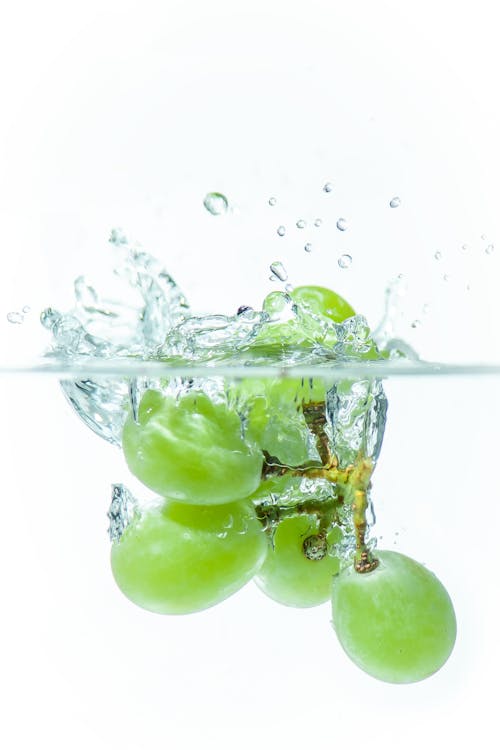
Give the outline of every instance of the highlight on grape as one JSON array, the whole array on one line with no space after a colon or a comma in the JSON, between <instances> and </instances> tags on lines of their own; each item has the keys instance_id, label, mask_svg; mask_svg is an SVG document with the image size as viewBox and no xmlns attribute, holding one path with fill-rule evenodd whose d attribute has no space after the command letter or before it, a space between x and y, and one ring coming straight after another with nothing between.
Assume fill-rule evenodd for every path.
<instances>
[{"instance_id":1,"label":"highlight on grape","mask_svg":"<svg viewBox=\"0 0 500 750\"><path fill-rule=\"evenodd\" d=\"M369 365L406 356L389 341L376 340L365 319L334 291L311 285L269 293L258 311L243 304L233 316L193 314L177 285L156 260L114 232L110 241L118 254L123 296L113 302L113 316L110 323L110 300L80 277L75 308L65 315L52 309L43 312L42 321L53 337L51 355L76 361L137 360L159 366L147 375L136 369L113 377L99 375L61 382L66 396L79 416L100 436L119 447L132 474L155 495L139 501L123 485L115 485L110 510L111 568L118 587L136 605L159 614L182 615L213 607L253 580L265 595L288 607L313 607L331 601L332 626L346 655L367 674L389 683L419 682L441 668L452 651L457 631L452 601L440 581L426 567L398 552L377 549L370 519L372 477L381 450L388 404L380 379L370 375ZM364 363L367 375L353 378L349 365ZM340 364L345 375L333 374Z\"/></svg>"}]
</instances>

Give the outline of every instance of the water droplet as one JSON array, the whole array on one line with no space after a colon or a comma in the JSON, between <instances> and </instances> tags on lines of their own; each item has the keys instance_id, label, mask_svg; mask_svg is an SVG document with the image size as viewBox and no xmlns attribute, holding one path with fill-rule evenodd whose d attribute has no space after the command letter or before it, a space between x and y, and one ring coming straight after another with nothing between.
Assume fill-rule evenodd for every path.
<instances>
[{"instance_id":1,"label":"water droplet","mask_svg":"<svg viewBox=\"0 0 500 750\"><path fill-rule=\"evenodd\" d=\"M320 218L316 218L314 222L314 226L319 227L320 227L322 223L322 219Z\"/></svg>"},{"instance_id":2,"label":"water droplet","mask_svg":"<svg viewBox=\"0 0 500 750\"><path fill-rule=\"evenodd\" d=\"M485 241L487 239L487 235L486 234L482 234L481 236L481 240Z\"/></svg>"},{"instance_id":3,"label":"water droplet","mask_svg":"<svg viewBox=\"0 0 500 750\"><path fill-rule=\"evenodd\" d=\"M441 251L437 250L434 254L434 257L436 260L440 260L442 258L442 254Z\"/></svg>"},{"instance_id":4,"label":"water droplet","mask_svg":"<svg viewBox=\"0 0 500 750\"><path fill-rule=\"evenodd\" d=\"M203 204L207 211L213 215L222 215L227 211L228 207L228 201L226 197L221 193L217 192L211 192L206 195L204 199Z\"/></svg>"},{"instance_id":5,"label":"water droplet","mask_svg":"<svg viewBox=\"0 0 500 750\"><path fill-rule=\"evenodd\" d=\"M341 231L345 231L347 228L347 220L344 218L339 218L336 223L336 227Z\"/></svg>"},{"instance_id":6,"label":"water droplet","mask_svg":"<svg viewBox=\"0 0 500 750\"><path fill-rule=\"evenodd\" d=\"M283 236L285 235L286 230L284 226L282 225L280 225L277 230L277 234L282 237Z\"/></svg>"},{"instance_id":7,"label":"water droplet","mask_svg":"<svg viewBox=\"0 0 500 750\"><path fill-rule=\"evenodd\" d=\"M288 283L285 286L285 291L289 293L293 291L294 288L292 284Z\"/></svg>"},{"instance_id":8,"label":"water droplet","mask_svg":"<svg viewBox=\"0 0 500 750\"><path fill-rule=\"evenodd\" d=\"M395 196L390 200L389 204L391 208L396 208L400 206L401 204L401 200L399 196Z\"/></svg>"},{"instance_id":9,"label":"water droplet","mask_svg":"<svg viewBox=\"0 0 500 750\"><path fill-rule=\"evenodd\" d=\"M237 312L237 315L241 315L245 313L246 312L251 311L254 309L250 306L246 305L242 305L238 308Z\"/></svg>"},{"instance_id":10,"label":"water droplet","mask_svg":"<svg viewBox=\"0 0 500 750\"><path fill-rule=\"evenodd\" d=\"M306 224L306 221L302 219L301 219L296 222L296 224L297 228L301 229L305 228Z\"/></svg>"},{"instance_id":11,"label":"water droplet","mask_svg":"<svg viewBox=\"0 0 500 750\"><path fill-rule=\"evenodd\" d=\"M489 244L485 249L485 253L489 255L493 253L494 251L494 246L493 244Z\"/></svg>"},{"instance_id":12,"label":"water droplet","mask_svg":"<svg viewBox=\"0 0 500 750\"><path fill-rule=\"evenodd\" d=\"M350 267L352 262L352 257L348 254L342 254L338 259L338 263L339 267L345 269Z\"/></svg>"},{"instance_id":13,"label":"water droplet","mask_svg":"<svg viewBox=\"0 0 500 750\"><path fill-rule=\"evenodd\" d=\"M328 193L332 192L333 188L333 184L330 182L326 182L323 188L324 193L325 192Z\"/></svg>"},{"instance_id":14,"label":"water droplet","mask_svg":"<svg viewBox=\"0 0 500 750\"><path fill-rule=\"evenodd\" d=\"M51 308L47 308L41 312L40 317L40 322L46 329L51 330L57 321L61 319L61 314Z\"/></svg>"},{"instance_id":15,"label":"water droplet","mask_svg":"<svg viewBox=\"0 0 500 750\"><path fill-rule=\"evenodd\" d=\"M417 328L421 325L421 321L417 319L416 319L411 323L411 327L415 329L416 328Z\"/></svg>"},{"instance_id":16,"label":"water droplet","mask_svg":"<svg viewBox=\"0 0 500 750\"><path fill-rule=\"evenodd\" d=\"M306 243L304 247L304 250L309 253L311 252L313 248L311 243Z\"/></svg>"},{"instance_id":17,"label":"water droplet","mask_svg":"<svg viewBox=\"0 0 500 750\"><path fill-rule=\"evenodd\" d=\"M279 280L283 282L288 280L288 275L283 265L280 261L276 261L270 264L270 269L272 274Z\"/></svg>"},{"instance_id":18,"label":"water droplet","mask_svg":"<svg viewBox=\"0 0 500 750\"><path fill-rule=\"evenodd\" d=\"M7 319L10 323L17 324L22 324L24 320L24 316L22 313L13 311L8 313L7 314Z\"/></svg>"},{"instance_id":19,"label":"water droplet","mask_svg":"<svg viewBox=\"0 0 500 750\"><path fill-rule=\"evenodd\" d=\"M272 282L276 282L277 280L277 279L274 275L270 275L269 278L270 281Z\"/></svg>"},{"instance_id":20,"label":"water droplet","mask_svg":"<svg viewBox=\"0 0 500 750\"><path fill-rule=\"evenodd\" d=\"M446 282L450 280L450 275L448 274L444 274L442 278L444 279L442 280Z\"/></svg>"},{"instance_id":21,"label":"water droplet","mask_svg":"<svg viewBox=\"0 0 500 750\"><path fill-rule=\"evenodd\" d=\"M469 248L470 247L466 244L463 244L461 247L461 248L463 251L467 251Z\"/></svg>"},{"instance_id":22,"label":"water droplet","mask_svg":"<svg viewBox=\"0 0 500 750\"><path fill-rule=\"evenodd\" d=\"M270 197L268 201L268 204L271 206L275 206L277 202L277 199L274 197Z\"/></svg>"},{"instance_id":23,"label":"water droplet","mask_svg":"<svg viewBox=\"0 0 500 750\"><path fill-rule=\"evenodd\" d=\"M430 305L427 303L425 303L422 308L422 313L424 314L428 314L430 310Z\"/></svg>"},{"instance_id":24,"label":"water droplet","mask_svg":"<svg viewBox=\"0 0 500 750\"><path fill-rule=\"evenodd\" d=\"M468 283L466 286L466 291L470 291L471 287L470 283L469 285Z\"/></svg>"},{"instance_id":25,"label":"water droplet","mask_svg":"<svg viewBox=\"0 0 500 750\"><path fill-rule=\"evenodd\" d=\"M25 305L22 309L22 312L26 314L30 312L31 310L30 306L29 305Z\"/></svg>"}]
</instances>

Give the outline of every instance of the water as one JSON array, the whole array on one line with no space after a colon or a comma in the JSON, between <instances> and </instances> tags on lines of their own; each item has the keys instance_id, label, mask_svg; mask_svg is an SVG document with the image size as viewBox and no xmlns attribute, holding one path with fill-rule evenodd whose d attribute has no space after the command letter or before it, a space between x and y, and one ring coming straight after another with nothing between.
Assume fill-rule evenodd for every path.
<instances>
[{"instance_id":1,"label":"water","mask_svg":"<svg viewBox=\"0 0 500 750\"><path fill-rule=\"evenodd\" d=\"M206 195L203 202L204 206L209 213L215 216L221 215L227 212L229 207L229 204L226 196L218 192L211 192Z\"/></svg>"},{"instance_id":2,"label":"water","mask_svg":"<svg viewBox=\"0 0 500 750\"><path fill-rule=\"evenodd\" d=\"M389 204L391 208L397 208L401 205L401 201L400 197L396 196L390 200Z\"/></svg>"},{"instance_id":3,"label":"water","mask_svg":"<svg viewBox=\"0 0 500 750\"><path fill-rule=\"evenodd\" d=\"M70 610L64 617L77 630L90 616L106 630L107 642L84 657L97 669L111 643L121 642L120 654L129 653L130 642L121 635L130 607L113 586L111 575L101 567L108 554L105 512L109 503L109 535L115 542L151 501L151 493L128 473L120 447L124 420L138 421L141 397L150 387L180 401L189 392L207 393L213 402L237 410L246 441L260 393L284 391L284 400L267 399L268 419L262 438L266 443L265 471L268 477L295 476L284 492L269 491L255 504L271 539L282 515L314 509L343 535L333 546L311 534L305 550L309 559L338 556L346 566L357 552L357 536L350 505L341 494L349 490L348 467L366 463L368 473L365 545L368 551L393 547L429 565L448 586L463 626L454 661L444 667L438 679L453 686L456 675L470 669L459 656L465 647L482 659L471 633L479 631L495 583L493 559L496 504L488 505L488 524L483 524L479 510L491 494L489 473L481 468L495 465L494 433L500 416L499 390L500 366L478 364L465 366L423 362L406 342L396 339L393 332L405 279L398 279L387 291L385 318L371 331L362 315L329 326L293 299L293 290L272 292L259 310L242 304L234 315L194 315L174 279L143 250L114 235L118 261L114 278L119 283L119 297L79 276L75 284L75 306L67 312L47 308L40 317L53 342L50 353L28 369L11 370L6 422L12 425L9 442L18 447L12 465L31 469L15 473L21 499L6 504L7 524L42 540L39 555L59 555L50 576ZM341 680L356 680L351 664L337 663L328 626L321 628L330 615L327 605L307 614L315 644L320 643ZM177 626L130 614L143 649L160 653L166 632ZM260 593L250 587L223 606L251 612L257 629ZM57 399L53 379L58 379L80 421L71 421ZM210 627L210 612L185 621L182 628ZM471 576L470 559L485 561L479 578ZM281 628L298 636L284 611ZM81 420L107 443L92 440ZM94 572L90 563L94 549L100 551ZM150 660L145 686L155 679ZM472 515L478 529L471 536L469 521ZM299 349L294 342L299 331L304 335ZM48 426L62 424L47 439ZM102 622L103 610L110 619L109 629ZM37 498L27 511L25 497ZM241 395L241 382L247 382L247 395ZM386 354L377 358L373 347Z\"/></svg>"},{"instance_id":4,"label":"water","mask_svg":"<svg viewBox=\"0 0 500 750\"><path fill-rule=\"evenodd\" d=\"M351 266L352 262L352 257L351 255L347 253L343 253L338 259L338 264L340 268L345 269L349 268Z\"/></svg>"}]
</instances>

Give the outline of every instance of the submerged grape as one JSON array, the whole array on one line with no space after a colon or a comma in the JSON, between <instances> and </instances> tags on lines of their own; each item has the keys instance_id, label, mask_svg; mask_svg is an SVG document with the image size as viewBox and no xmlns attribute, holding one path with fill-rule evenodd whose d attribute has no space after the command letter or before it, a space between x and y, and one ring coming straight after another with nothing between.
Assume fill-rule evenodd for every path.
<instances>
[{"instance_id":1,"label":"submerged grape","mask_svg":"<svg viewBox=\"0 0 500 750\"><path fill-rule=\"evenodd\" d=\"M138 606L160 614L187 614L208 608L227 598L252 579L265 557L267 545L263 530L251 505L244 502L226 504L222 506L201 506L185 505L167 500L161 506L144 512L126 528L120 540L112 545L111 564L114 577L121 591Z\"/></svg>"},{"instance_id":2,"label":"submerged grape","mask_svg":"<svg viewBox=\"0 0 500 750\"><path fill-rule=\"evenodd\" d=\"M273 536L273 543L268 552L266 558L255 579L260 589L271 598L284 605L295 607L312 607L327 601L331 595L332 576L339 571L339 558L329 555L329 547L338 540L339 530L334 528L328 535L320 535L318 518L303 515L283 519L279 524Z\"/></svg>"},{"instance_id":3,"label":"submerged grape","mask_svg":"<svg viewBox=\"0 0 500 750\"><path fill-rule=\"evenodd\" d=\"M155 391L146 391L140 403L137 422L130 416L124 426L122 440L124 456L131 471L146 485L160 494L182 502L200 505L209 504L216 505L241 499L251 494L259 486L263 456L254 443L243 439L240 416L222 403L213 403L205 393L190 392L178 400Z\"/></svg>"},{"instance_id":4,"label":"submerged grape","mask_svg":"<svg viewBox=\"0 0 500 750\"><path fill-rule=\"evenodd\" d=\"M374 677L390 683L409 683L421 680L431 675L441 668L451 654L456 639L456 618L451 600L446 590L434 574L412 559L394 551L377 551L379 566L369 573L358 573L350 566L333 580L332 603L333 625L340 642L347 655L362 669Z\"/></svg>"}]
</instances>

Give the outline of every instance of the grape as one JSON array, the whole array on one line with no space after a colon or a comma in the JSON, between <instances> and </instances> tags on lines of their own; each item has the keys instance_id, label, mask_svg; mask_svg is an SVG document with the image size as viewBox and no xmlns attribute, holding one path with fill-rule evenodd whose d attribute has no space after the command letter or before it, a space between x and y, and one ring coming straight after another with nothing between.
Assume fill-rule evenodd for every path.
<instances>
[{"instance_id":1,"label":"grape","mask_svg":"<svg viewBox=\"0 0 500 750\"><path fill-rule=\"evenodd\" d=\"M453 648L456 635L456 621L452 602L446 590L434 574L412 559L393 551L377 551L376 555L380 562L378 567L367 573L358 573L352 568L347 568L333 580L332 601L333 625L342 646L350 658L362 669L374 677L392 683L409 683L421 680L436 672L447 660Z\"/></svg>"},{"instance_id":2,"label":"grape","mask_svg":"<svg viewBox=\"0 0 500 750\"><path fill-rule=\"evenodd\" d=\"M245 378L234 385L234 395L238 408L246 414L247 433L251 440L257 443L261 449L279 460L283 465L298 466L310 460L318 459L315 447L315 439L310 432L303 411L303 406L312 402L324 402L327 388L321 378L309 379L286 378L264 379Z\"/></svg>"},{"instance_id":3,"label":"grape","mask_svg":"<svg viewBox=\"0 0 500 750\"><path fill-rule=\"evenodd\" d=\"M327 317L337 323L341 323L346 319L355 315L355 312L349 303L339 295L332 291L326 288L317 286L303 286L294 288L290 294L293 300L308 307L313 313Z\"/></svg>"},{"instance_id":4,"label":"grape","mask_svg":"<svg viewBox=\"0 0 500 750\"><path fill-rule=\"evenodd\" d=\"M298 515L293 517L283 519L278 525L273 538L273 548L269 549L267 556L255 579L257 584L265 594L279 603L294 607L312 607L327 601L331 597L332 576L339 571L339 560L328 553L327 547L339 540L341 534L339 528L334 528L324 541L318 535L318 519L307 515Z\"/></svg>"},{"instance_id":5,"label":"grape","mask_svg":"<svg viewBox=\"0 0 500 750\"><path fill-rule=\"evenodd\" d=\"M124 426L122 440L124 455L131 472L146 485L160 494L182 502L196 504L220 504L241 499L253 493L260 483L263 458L256 445L241 437L241 421L237 413L230 410L222 403L214 403L203 393L189 393L178 400L150 390L145 393L140 404L137 424L130 415Z\"/></svg>"},{"instance_id":6,"label":"grape","mask_svg":"<svg viewBox=\"0 0 500 750\"><path fill-rule=\"evenodd\" d=\"M251 504L244 502L205 506L186 505L167 500L161 506L147 510L126 527L120 540L112 545L111 564L114 577L120 589L129 599L142 608L161 614L187 614L208 608L224 600L242 587L255 575L266 555L267 541L262 527Z\"/></svg>"}]
</instances>

